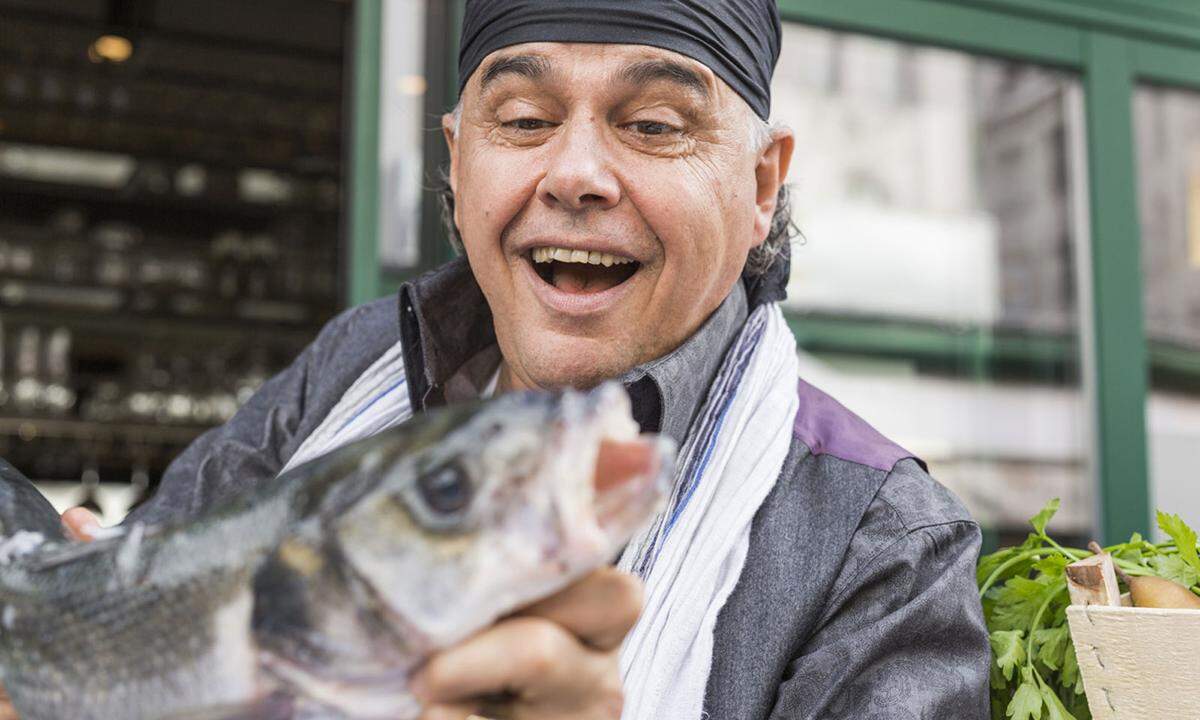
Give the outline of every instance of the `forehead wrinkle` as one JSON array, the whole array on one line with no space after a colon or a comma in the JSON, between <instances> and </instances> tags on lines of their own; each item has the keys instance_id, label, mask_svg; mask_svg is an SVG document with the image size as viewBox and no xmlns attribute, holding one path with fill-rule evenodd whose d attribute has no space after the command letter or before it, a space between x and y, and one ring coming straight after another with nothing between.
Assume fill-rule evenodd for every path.
<instances>
[{"instance_id":1,"label":"forehead wrinkle","mask_svg":"<svg viewBox=\"0 0 1200 720\"><path fill-rule=\"evenodd\" d=\"M511 75L525 78L531 80L539 80L550 74L552 69L550 61L543 56L531 54L518 54L494 59L481 74L480 91L486 90L489 85L505 75Z\"/></svg>"},{"instance_id":2,"label":"forehead wrinkle","mask_svg":"<svg viewBox=\"0 0 1200 720\"><path fill-rule=\"evenodd\" d=\"M616 75L621 81L638 86L647 85L656 82L668 82L700 96L704 100L710 99L711 95L709 84L700 72L680 62L668 59L652 59L634 62L623 67Z\"/></svg>"}]
</instances>

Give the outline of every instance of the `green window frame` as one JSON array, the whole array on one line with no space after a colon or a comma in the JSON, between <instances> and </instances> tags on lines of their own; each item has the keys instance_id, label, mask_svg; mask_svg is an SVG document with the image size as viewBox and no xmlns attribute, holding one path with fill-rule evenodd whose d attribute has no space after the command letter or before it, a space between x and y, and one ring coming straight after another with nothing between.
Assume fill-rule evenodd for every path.
<instances>
[{"instance_id":1,"label":"green window frame","mask_svg":"<svg viewBox=\"0 0 1200 720\"><path fill-rule=\"evenodd\" d=\"M1093 414L1096 479L1100 496L1100 532L1105 539L1125 538L1134 531L1146 534L1152 526L1145 412L1149 364L1188 374L1200 372L1200 355L1146 344L1143 325L1141 253L1132 111L1134 90L1139 80L1200 90L1200 2L1180 0L780 0L784 19L1073 70L1084 81L1090 221L1089 253L1091 286L1083 299L1084 385ZM1029 347L1012 350L1055 357L1063 348Z\"/></svg>"},{"instance_id":2,"label":"green window frame","mask_svg":"<svg viewBox=\"0 0 1200 720\"><path fill-rule=\"evenodd\" d=\"M1100 505L1099 530L1106 541L1149 531L1151 518L1145 411L1150 363L1175 371L1200 374L1200 355L1146 345L1143 325L1140 222L1138 214L1132 109L1134 89L1139 80L1200 90L1200 3L1196 0L778 0L784 20L1069 69L1079 74L1084 84L1090 217L1088 246L1091 286L1081 300L1084 386L1093 414L1096 475ZM359 303L393 290L400 278L384 276L376 260L378 111L381 0L356 0L350 167L350 197L347 239L347 302ZM874 333L883 351L963 354L1004 353L1061 359L1069 349L1052 343L970 341L921 332ZM450 22L443 23L443 38L429 37L430 46L444 48L446 105L455 97L454 72L463 0L448 0ZM796 329L828 339L862 337L834 321L824 327ZM437 216L427 209L424 234L435 244L424 247L445 247L442 232L427 221Z\"/></svg>"}]
</instances>

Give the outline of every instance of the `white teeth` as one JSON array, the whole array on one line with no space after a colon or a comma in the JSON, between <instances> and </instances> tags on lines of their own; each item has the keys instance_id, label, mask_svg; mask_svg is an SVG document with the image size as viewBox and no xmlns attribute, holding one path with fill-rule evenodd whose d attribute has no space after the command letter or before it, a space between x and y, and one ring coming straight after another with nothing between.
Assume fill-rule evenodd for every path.
<instances>
[{"instance_id":1,"label":"white teeth","mask_svg":"<svg viewBox=\"0 0 1200 720\"><path fill-rule=\"evenodd\" d=\"M543 263L555 261L569 263L576 263L596 265L602 265L606 267L627 264L635 262L634 260L596 251L574 250L558 247L538 247L531 250L531 258L536 263Z\"/></svg>"}]
</instances>

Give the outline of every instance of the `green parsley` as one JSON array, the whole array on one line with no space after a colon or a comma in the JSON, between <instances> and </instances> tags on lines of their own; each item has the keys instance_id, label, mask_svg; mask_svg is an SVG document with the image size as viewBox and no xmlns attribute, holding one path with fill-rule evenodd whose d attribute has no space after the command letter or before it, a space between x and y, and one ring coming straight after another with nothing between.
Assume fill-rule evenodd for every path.
<instances>
[{"instance_id":1,"label":"green parsley","mask_svg":"<svg viewBox=\"0 0 1200 720\"><path fill-rule=\"evenodd\" d=\"M1021 545L981 557L977 566L977 582L989 633L993 660L990 676L992 720L1091 720L1066 616L1069 599L1064 569L1068 564L1093 555L1089 550L1062 547L1046 533L1046 526L1059 508L1059 499L1052 500L1029 521L1034 530ZM1181 583L1200 595L1200 557L1197 534L1177 516L1158 512L1158 526L1170 540L1154 545L1135 533L1128 542L1104 548L1127 575L1155 575Z\"/></svg>"}]
</instances>

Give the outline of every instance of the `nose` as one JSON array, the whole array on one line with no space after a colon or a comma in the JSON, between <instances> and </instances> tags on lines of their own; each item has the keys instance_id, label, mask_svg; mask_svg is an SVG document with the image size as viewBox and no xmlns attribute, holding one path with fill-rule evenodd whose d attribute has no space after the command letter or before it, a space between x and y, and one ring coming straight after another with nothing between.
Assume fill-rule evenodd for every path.
<instances>
[{"instance_id":1,"label":"nose","mask_svg":"<svg viewBox=\"0 0 1200 720\"><path fill-rule=\"evenodd\" d=\"M594 209L607 209L617 205L621 197L621 187L613 173L602 133L595 120L581 121L569 120L564 126L549 161L549 166L537 189L538 197L549 206L576 212Z\"/></svg>"}]
</instances>

